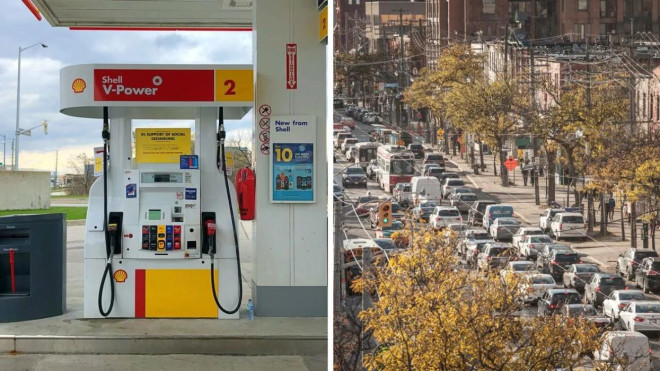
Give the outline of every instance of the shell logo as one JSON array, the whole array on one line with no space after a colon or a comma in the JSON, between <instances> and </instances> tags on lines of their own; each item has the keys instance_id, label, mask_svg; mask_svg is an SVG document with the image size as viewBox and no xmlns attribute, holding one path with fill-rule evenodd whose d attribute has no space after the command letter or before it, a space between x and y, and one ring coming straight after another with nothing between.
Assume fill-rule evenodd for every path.
<instances>
[{"instance_id":1,"label":"shell logo","mask_svg":"<svg viewBox=\"0 0 660 371\"><path fill-rule=\"evenodd\" d=\"M84 92L84 91L86 87L86 81L81 78L76 78L73 82L72 84L72 88L75 94L80 93Z\"/></svg>"},{"instance_id":2,"label":"shell logo","mask_svg":"<svg viewBox=\"0 0 660 371\"><path fill-rule=\"evenodd\" d=\"M126 271L122 269L115 271L113 276L116 282L118 283L122 283L126 281L127 277L128 276Z\"/></svg>"}]
</instances>

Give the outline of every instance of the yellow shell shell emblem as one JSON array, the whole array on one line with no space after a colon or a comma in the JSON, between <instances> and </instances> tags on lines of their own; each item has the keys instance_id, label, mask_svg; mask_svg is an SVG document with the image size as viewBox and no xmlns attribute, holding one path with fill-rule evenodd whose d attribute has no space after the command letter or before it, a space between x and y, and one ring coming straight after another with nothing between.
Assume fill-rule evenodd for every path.
<instances>
[{"instance_id":1,"label":"yellow shell shell emblem","mask_svg":"<svg viewBox=\"0 0 660 371\"><path fill-rule=\"evenodd\" d=\"M120 270L115 271L113 276L116 282L121 283L125 282L127 278L127 272L124 270L120 269Z\"/></svg>"},{"instance_id":2,"label":"yellow shell shell emblem","mask_svg":"<svg viewBox=\"0 0 660 371\"><path fill-rule=\"evenodd\" d=\"M81 78L77 78L73 81L72 86L72 88L75 94L76 93L81 93L85 90L86 86L86 82Z\"/></svg>"}]
</instances>

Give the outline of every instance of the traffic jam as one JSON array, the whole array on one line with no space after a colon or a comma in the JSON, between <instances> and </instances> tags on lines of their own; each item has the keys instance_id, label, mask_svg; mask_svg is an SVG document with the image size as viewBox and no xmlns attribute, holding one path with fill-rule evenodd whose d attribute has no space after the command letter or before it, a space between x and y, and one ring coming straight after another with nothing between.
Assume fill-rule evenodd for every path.
<instances>
[{"instance_id":1,"label":"traffic jam","mask_svg":"<svg viewBox=\"0 0 660 371\"><path fill-rule=\"evenodd\" d=\"M653 363L660 368L660 296L660 258L654 250L630 248L618 257L615 269L601 266L584 254L573 249L570 243L586 239L586 221L581 211L568 208L546 208L532 224L518 218L514 206L496 202L488 193L474 187L448 156L423 145L423 138L385 124L376 114L360 107L350 106L334 114L333 138L334 152L334 179L333 190L335 206L341 205L343 275L342 296L348 299L362 295L351 289L352 281L361 274L363 248L384 252L391 255L406 249L391 236L411 223L440 232L451 230L459 237L455 253L461 266L481 274L518 275L528 282L520 317L544 316L585 317L608 333L609 337L640 338L629 343L644 350L650 370Z\"/></svg>"}]
</instances>

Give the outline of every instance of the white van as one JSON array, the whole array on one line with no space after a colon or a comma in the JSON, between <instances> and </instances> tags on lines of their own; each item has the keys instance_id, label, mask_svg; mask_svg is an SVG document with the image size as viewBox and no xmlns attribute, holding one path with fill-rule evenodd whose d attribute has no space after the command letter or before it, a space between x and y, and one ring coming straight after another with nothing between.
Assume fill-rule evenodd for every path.
<instances>
[{"instance_id":1,"label":"white van","mask_svg":"<svg viewBox=\"0 0 660 371\"><path fill-rule=\"evenodd\" d=\"M594 353L594 360L597 362L605 362L609 365L615 366L617 370L630 370L651 371L651 358L649 341L647 337L641 333L633 331L610 331L603 333L601 346Z\"/></svg>"},{"instance_id":2,"label":"white van","mask_svg":"<svg viewBox=\"0 0 660 371\"><path fill-rule=\"evenodd\" d=\"M439 180L435 177L429 176L415 176L411 178L411 192L413 196L413 200L416 204L420 200L435 200L439 201L442 197L441 185Z\"/></svg>"}]
</instances>

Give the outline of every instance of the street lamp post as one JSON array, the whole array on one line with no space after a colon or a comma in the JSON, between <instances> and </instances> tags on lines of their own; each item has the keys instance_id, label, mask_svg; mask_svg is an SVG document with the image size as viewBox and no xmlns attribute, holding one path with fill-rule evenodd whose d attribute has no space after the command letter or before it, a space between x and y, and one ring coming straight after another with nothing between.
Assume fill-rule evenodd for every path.
<instances>
[{"instance_id":1,"label":"street lamp post","mask_svg":"<svg viewBox=\"0 0 660 371\"><path fill-rule=\"evenodd\" d=\"M7 141L6 135L0 135L3 139L3 164L3 168L6 168L6 139Z\"/></svg>"},{"instance_id":2,"label":"street lamp post","mask_svg":"<svg viewBox=\"0 0 660 371\"><path fill-rule=\"evenodd\" d=\"M21 53L26 50L39 45L43 47L43 48L47 48L47 45L42 43L36 43L24 48L19 46L18 53L18 63L17 86L17 93L16 116L16 120L15 143L15 158L13 166L13 170L16 171L18 170L19 160L19 137L21 133L19 125L20 109L20 87L21 65Z\"/></svg>"}]
</instances>

